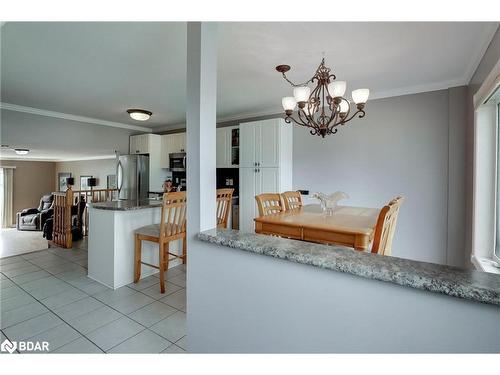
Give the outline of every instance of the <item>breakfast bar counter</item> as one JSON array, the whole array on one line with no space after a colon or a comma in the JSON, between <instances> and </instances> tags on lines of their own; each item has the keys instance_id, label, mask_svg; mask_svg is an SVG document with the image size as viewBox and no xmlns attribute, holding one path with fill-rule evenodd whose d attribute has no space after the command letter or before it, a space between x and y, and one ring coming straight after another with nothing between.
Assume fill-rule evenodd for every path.
<instances>
[{"instance_id":1,"label":"breakfast bar counter","mask_svg":"<svg viewBox=\"0 0 500 375\"><path fill-rule=\"evenodd\" d=\"M144 226L159 223L162 203L158 200L119 200L121 201L102 202L89 205L88 271L88 276L93 279L111 288L115 289L133 282L134 272L134 230ZM158 264L158 245L144 240L142 248L142 261L152 264ZM155 268L143 267L142 274L143 278L158 272ZM176 251L179 246L176 241L172 243L171 250Z\"/></svg>"}]
</instances>

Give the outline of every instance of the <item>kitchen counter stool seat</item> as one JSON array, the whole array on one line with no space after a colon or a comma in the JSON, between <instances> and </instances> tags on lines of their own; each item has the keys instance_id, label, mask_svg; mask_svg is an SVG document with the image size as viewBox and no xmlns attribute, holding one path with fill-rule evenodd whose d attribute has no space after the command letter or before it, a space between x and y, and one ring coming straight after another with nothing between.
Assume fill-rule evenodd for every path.
<instances>
[{"instance_id":1,"label":"kitchen counter stool seat","mask_svg":"<svg viewBox=\"0 0 500 375\"><path fill-rule=\"evenodd\" d=\"M165 293L165 271L167 271L170 257L182 259L182 263L186 263L187 254L186 249L186 192L172 192L163 194L163 200L160 224L153 224L142 227L135 230L135 249L134 272L134 284L140 280L141 270L141 266L144 265L158 269L160 274L160 289L161 293ZM153 265L141 261L141 249L142 241L147 241L154 242L159 244L159 265ZM182 255L175 254L169 252L169 242L182 239Z\"/></svg>"}]
</instances>

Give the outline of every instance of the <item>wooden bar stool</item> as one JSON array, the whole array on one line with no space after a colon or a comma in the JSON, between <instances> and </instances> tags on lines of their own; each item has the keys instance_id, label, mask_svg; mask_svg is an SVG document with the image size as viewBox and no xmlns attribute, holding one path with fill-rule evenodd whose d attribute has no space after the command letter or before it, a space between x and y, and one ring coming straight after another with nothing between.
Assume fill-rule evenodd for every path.
<instances>
[{"instance_id":1,"label":"wooden bar stool","mask_svg":"<svg viewBox=\"0 0 500 375\"><path fill-rule=\"evenodd\" d=\"M300 209L303 205L302 197L299 191L287 191L281 194L284 202L285 211L286 210Z\"/></svg>"},{"instance_id":2,"label":"wooden bar stool","mask_svg":"<svg viewBox=\"0 0 500 375\"><path fill-rule=\"evenodd\" d=\"M234 189L230 188L224 189L217 189L216 193L217 207L217 228L227 228L228 223L229 213L231 209L232 203L232 198Z\"/></svg>"},{"instance_id":3,"label":"wooden bar stool","mask_svg":"<svg viewBox=\"0 0 500 375\"><path fill-rule=\"evenodd\" d=\"M160 287L161 293L165 293L165 272L168 268L170 257L177 258L181 258L183 263L186 263L187 252L186 251L186 192L172 192L163 194L163 200L160 224L154 224L138 228L135 232L135 254L134 283L138 282L140 278L142 264L158 269L160 273ZM143 262L141 259L141 249L142 241L149 241L159 243L159 264L158 266ZM169 252L169 242L182 239L183 246L181 255L174 254Z\"/></svg>"}]
</instances>

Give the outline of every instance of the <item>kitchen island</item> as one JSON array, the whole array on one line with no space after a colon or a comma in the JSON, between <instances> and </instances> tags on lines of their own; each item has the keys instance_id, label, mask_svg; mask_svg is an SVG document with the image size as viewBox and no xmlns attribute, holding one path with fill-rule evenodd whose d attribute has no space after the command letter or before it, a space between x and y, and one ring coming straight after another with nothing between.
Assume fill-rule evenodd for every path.
<instances>
[{"instance_id":1,"label":"kitchen island","mask_svg":"<svg viewBox=\"0 0 500 375\"><path fill-rule=\"evenodd\" d=\"M160 218L162 201L156 200L119 200L121 201L102 202L89 205L88 269L88 276L93 279L111 288L115 289L133 282L134 272L134 231L138 228L160 222ZM158 264L158 244L150 242L143 241L142 250L142 261L152 264ZM141 274L143 278L158 272L158 270L144 265ZM171 243L171 251L176 252L181 248L178 240ZM169 266L174 266L178 264L175 260Z\"/></svg>"}]
</instances>

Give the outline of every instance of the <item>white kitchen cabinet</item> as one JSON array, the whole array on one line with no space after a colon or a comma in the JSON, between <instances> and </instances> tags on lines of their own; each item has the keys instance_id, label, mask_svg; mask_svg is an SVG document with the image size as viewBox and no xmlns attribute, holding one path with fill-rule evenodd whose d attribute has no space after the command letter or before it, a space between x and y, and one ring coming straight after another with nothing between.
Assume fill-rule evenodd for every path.
<instances>
[{"instance_id":1,"label":"white kitchen cabinet","mask_svg":"<svg viewBox=\"0 0 500 375\"><path fill-rule=\"evenodd\" d=\"M255 196L264 193L281 193L292 189L292 169L293 129L281 119L271 119L240 124L240 168L239 209L240 231L253 232L255 227L253 219L258 216L258 211Z\"/></svg>"},{"instance_id":2,"label":"white kitchen cabinet","mask_svg":"<svg viewBox=\"0 0 500 375\"><path fill-rule=\"evenodd\" d=\"M216 131L216 164L217 168L237 168L239 165L239 126L233 126L231 127L218 128Z\"/></svg>"},{"instance_id":3,"label":"white kitchen cabinet","mask_svg":"<svg viewBox=\"0 0 500 375\"><path fill-rule=\"evenodd\" d=\"M169 153L175 153L186 152L186 133L177 133L173 134L167 134L161 136L161 168L170 168L169 161Z\"/></svg>"},{"instance_id":4,"label":"white kitchen cabinet","mask_svg":"<svg viewBox=\"0 0 500 375\"><path fill-rule=\"evenodd\" d=\"M167 173L162 168L162 136L155 134L142 134L138 135L130 136L130 154L145 154L149 155L149 191L162 191L162 185Z\"/></svg>"},{"instance_id":5,"label":"white kitchen cabinet","mask_svg":"<svg viewBox=\"0 0 500 375\"><path fill-rule=\"evenodd\" d=\"M240 127L240 167L279 167L281 147L280 137L283 129L291 130L291 126L287 124L281 119L269 119L242 124Z\"/></svg>"},{"instance_id":6,"label":"white kitchen cabinet","mask_svg":"<svg viewBox=\"0 0 500 375\"><path fill-rule=\"evenodd\" d=\"M148 154L149 152L150 142L150 138L153 134L142 134L138 135L130 136L130 154Z\"/></svg>"}]
</instances>

